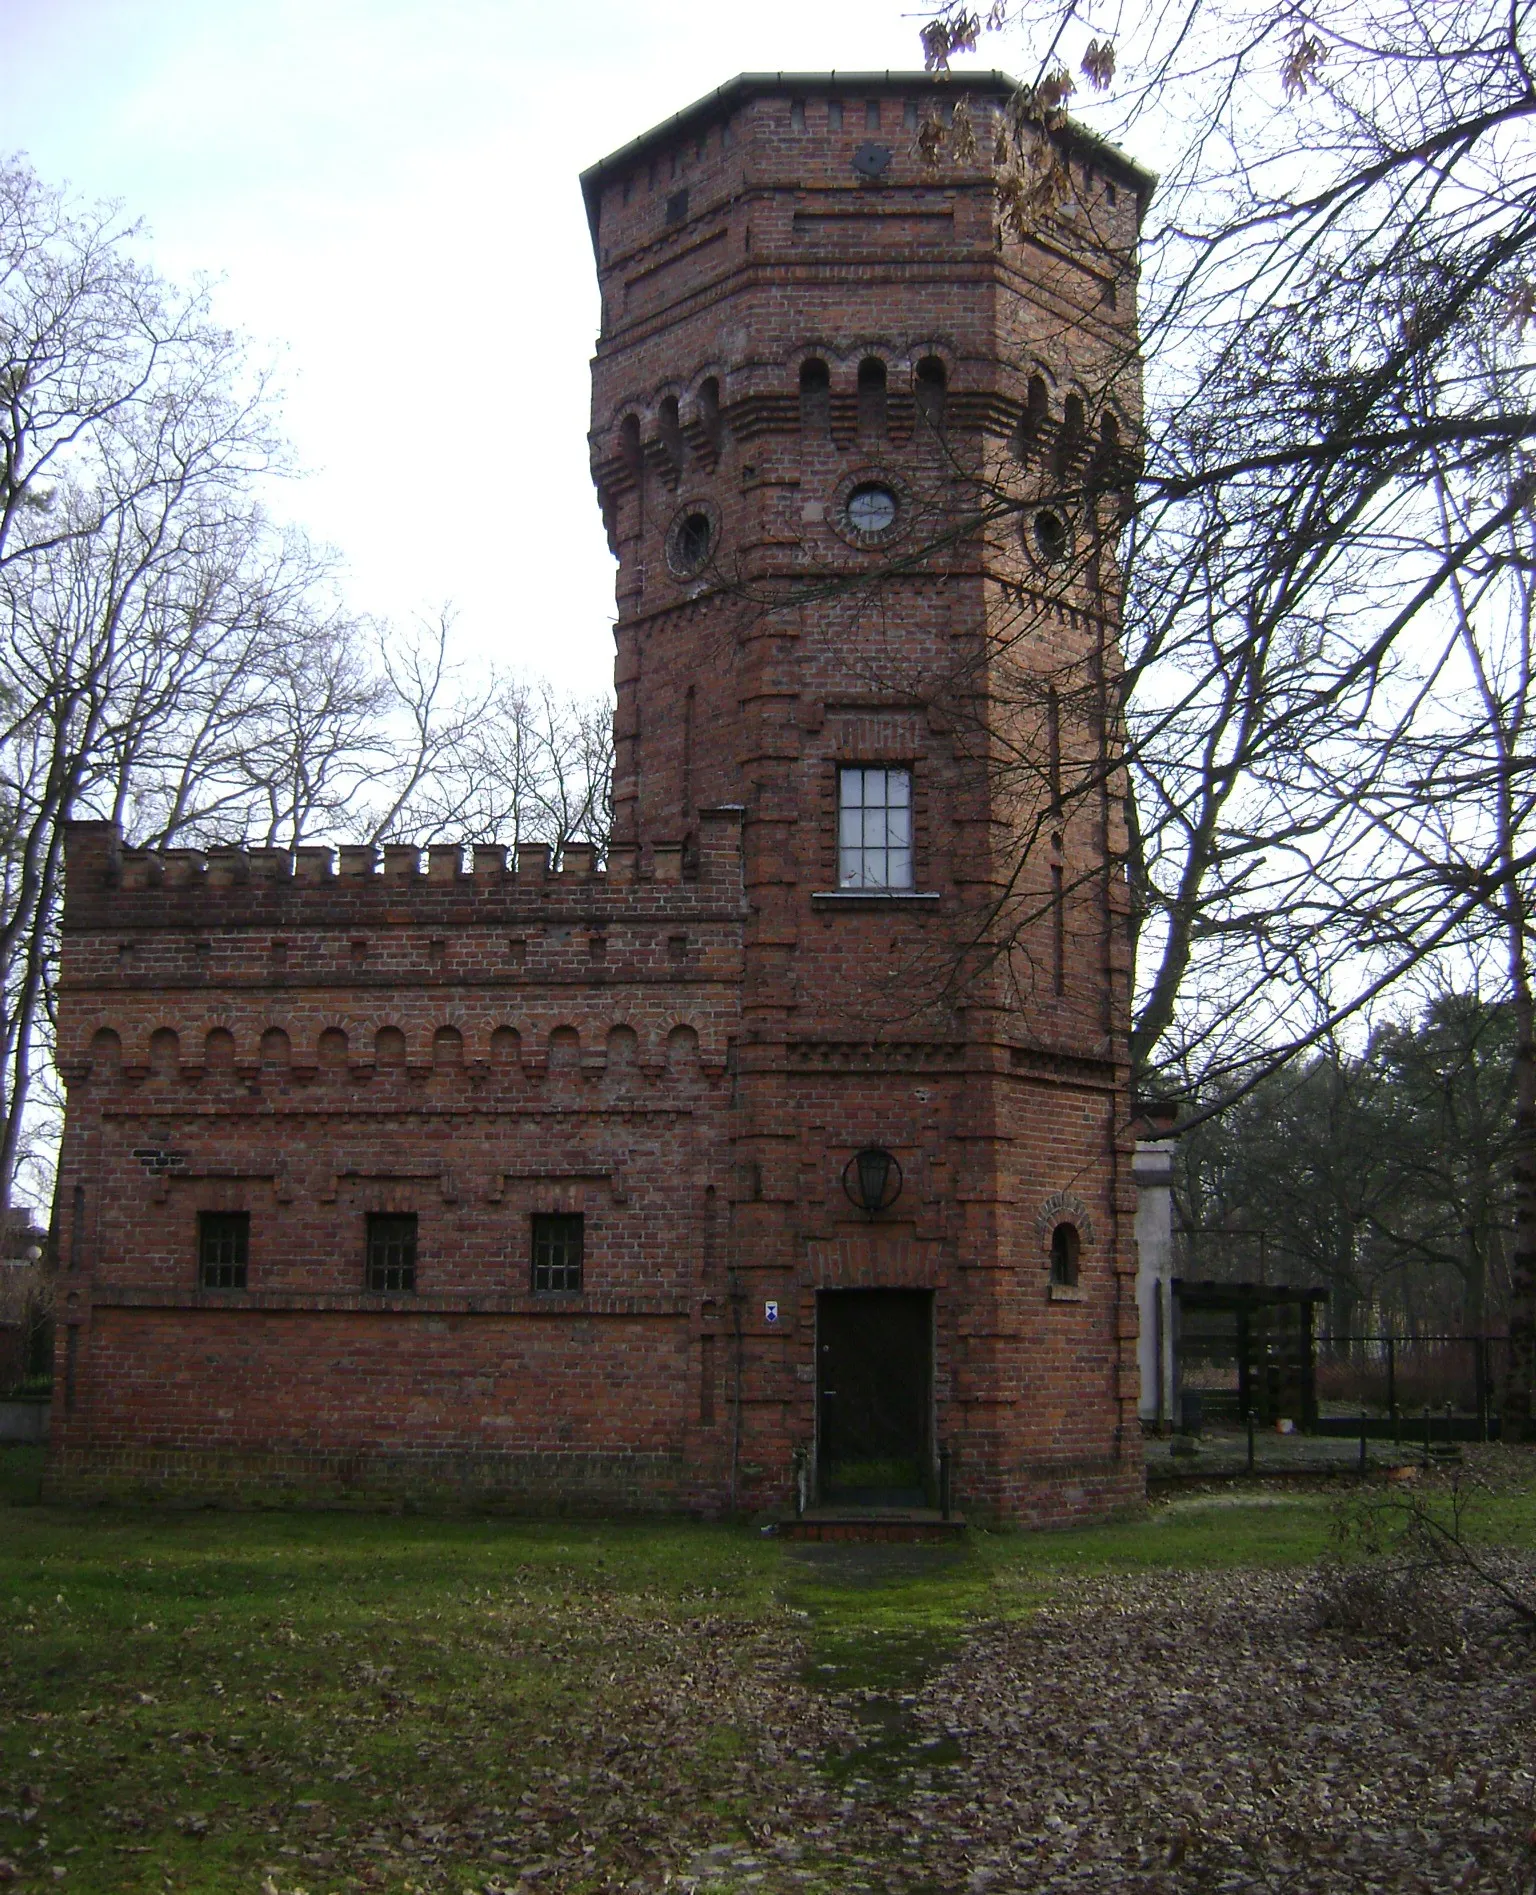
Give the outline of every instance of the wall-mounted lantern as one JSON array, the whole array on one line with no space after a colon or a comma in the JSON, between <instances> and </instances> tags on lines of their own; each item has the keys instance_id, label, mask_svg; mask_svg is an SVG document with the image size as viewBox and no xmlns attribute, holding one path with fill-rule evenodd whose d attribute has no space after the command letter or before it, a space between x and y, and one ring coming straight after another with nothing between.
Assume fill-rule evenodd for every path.
<instances>
[{"instance_id":1,"label":"wall-mounted lantern","mask_svg":"<svg viewBox=\"0 0 1536 1895\"><path fill-rule=\"evenodd\" d=\"M851 1202L871 1219L894 1203L902 1190L902 1170L894 1155L880 1147L869 1146L858 1151L844 1169L842 1176L843 1189Z\"/></svg>"}]
</instances>

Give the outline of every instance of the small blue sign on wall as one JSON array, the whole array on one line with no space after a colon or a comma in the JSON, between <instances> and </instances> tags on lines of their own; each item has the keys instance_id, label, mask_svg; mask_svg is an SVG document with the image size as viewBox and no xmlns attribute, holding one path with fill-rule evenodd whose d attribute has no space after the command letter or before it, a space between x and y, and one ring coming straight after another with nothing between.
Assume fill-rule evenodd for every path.
<instances>
[{"instance_id":1,"label":"small blue sign on wall","mask_svg":"<svg viewBox=\"0 0 1536 1895\"><path fill-rule=\"evenodd\" d=\"M765 1300L764 1309L765 1322L772 1327L779 1324L779 1302L775 1299Z\"/></svg>"}]
</instances>

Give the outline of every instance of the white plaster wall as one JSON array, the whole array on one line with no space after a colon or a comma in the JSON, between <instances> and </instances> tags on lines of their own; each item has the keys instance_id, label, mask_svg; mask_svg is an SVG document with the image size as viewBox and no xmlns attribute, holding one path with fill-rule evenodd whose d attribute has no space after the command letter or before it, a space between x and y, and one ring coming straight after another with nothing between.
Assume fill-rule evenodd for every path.
<instances>
[{"instance_id":1,"label":"white plaster wall","mask_svg":"<svg viewBox=\"0 0 1536 1895\"><path fill-rule=\"evenodd\" d=\"M1139 1414L1143 1422L1158 1426L1170 1426L1174 1418L1174 1362L1171 1279L1174 1267L1172 1183L1175 1139L1149 1139L1136 1142L1132 1173L1139 1194L1134 1228L1138 1254L1137 1297L1140 1322L1138 1349L1140 1376Z\"/></svg>"}]
</instances>

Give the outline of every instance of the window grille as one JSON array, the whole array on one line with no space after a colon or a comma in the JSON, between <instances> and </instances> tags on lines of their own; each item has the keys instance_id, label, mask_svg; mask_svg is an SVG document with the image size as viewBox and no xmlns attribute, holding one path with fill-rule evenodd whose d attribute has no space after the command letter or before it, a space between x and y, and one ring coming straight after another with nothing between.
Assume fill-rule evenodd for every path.
<instances>
[{"instance_id":1,"label":"window grille","mask_svg":"<svg viewBox=\"0 0 1536 1895\"><path fill-rule=\"evenodd\" d=\"M840 888L909 889L913 886L911 796L911 773L908 769L851 767L839 771L839 884Z\"/></svg>"},{"instance_id":2,"label":"window grille","mask_svg":"<svg viewBox=\"0 0 1536 1895\"><path fill-rule=\"evenodd\" d=\"M201 1287L215 1289L245 1289L247 1284L249 1229L249 1212L204 1212L199 1214L198 1227L199 1274Z\"/></svg>"},{"instance_id":3,"label":"window grille","mask_svg":"<svg viewBox=\"0 0 1536 1895\"><path fill-rule=\"evenodd\" d=\"M582 1289L584 1221L582 1214L535 1214L532 1218L532 1287L535 1293L576 1293Z\"/></svg>"},{"instance_id":4,"label":"window grille","mask_svg":"<svg viewBox=\"0 0 1536 1895\"><path fill-rule=\"evenodd\" d=\"M416 1287L417 1221L416 1214L369 1214L367 1222L367 1252L366 1287L372 1291L414 1291Z\"/></svg>"}]
</instances>

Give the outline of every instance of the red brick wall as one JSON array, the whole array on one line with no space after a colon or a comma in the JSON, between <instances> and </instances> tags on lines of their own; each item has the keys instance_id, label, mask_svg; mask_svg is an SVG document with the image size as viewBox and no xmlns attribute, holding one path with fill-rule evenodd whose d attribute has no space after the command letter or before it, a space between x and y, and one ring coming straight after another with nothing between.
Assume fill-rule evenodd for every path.
<instances>
[{"instance_id":1,"label":"red brick wall","mask_svg":"<svg viewBox=\"0 0 1536 1895\"><path fill-rule=\"evenodd\" d=\"M606 314L594 374L593 467L619 559L619 823L636 843L686 833L685 793L742 802L747 900L731 1248L751 1332L744 1424L747 1497L778 1495L793 1446L814 1446L814 1293L857 1264L859 1282L935 1289L937 1431L953 1448L963 1503L1030 1518L1062 1516L1132 1492L1139 1474L1128 1336L1132 1300L1125 1182L1127 941L1118 794L1099 747L1115 662L1114 500L1087 494L1086 461L1106 409L1129 440L1139 411L1131 256L1143 178L1087 145L1070 153L1081 213L1070 247L999 238L990 175L975 163L921 164L906 116L970 84L837 79L736 94L587 179ZM918 902L834 900L837 766L859 761L910 764L914 780ZM867 1141L895 1151L908 1181L875 1242L840 1192L841 1166ZM862 549L839 530L839 505L854 480L877 475L901 494L907 529L886 548ZM1042 1207L1066 1196L1092 1217L1076 1294L1050 1299ZM668 569L668 527L695 505L719 522L711 569L690 579ZM1069 512L1075 557L1047 571L1021 531L1044 503ZM799 366L813 356L831 371L825 424L800 425ZM917 363L936 355L947 373L942 428L918 412ZM887 369L884 420L858 411L858 364L873 356ZM1037 374L1050 392L1046 421L1022 457L1014 443ZM1045 715L1056 686L1064 807L1052 810ZM852 154L877 139L892 155L878 186L859 181ZM983 80L970 100L984 151L1001 88ZM966 942L1007 932L1015 947L964 969ZM1082 402L1087 432L1074 453L1060 442L1069 394ZM1061 975L1057 979L1052 869L1062 878ZM716 386L723 425L711 437L704 384ZM770 1337L759 1318L774 1298L787 1326ZM1001 488L1014 505L966 525ZM669 442L663 404L677 401L681 436ZM686 187L687 216L669 224L668 205ZM675 713L693 687L692 732Z\"/></svg>"},{"instance_id":2,"label":"red brick wall","mask_svg":"<svg viewBox=\"0 0 1536 1895\"><path fill-rule=\"evenodd\" d=\"M1064 1519L1128 1499L1139 1487L1128 1188L1125 901L1109 710L1118 608L1110 498L1086 492L1086 445L1061 444L1068 395L1133 429L1138 406L1131 257L1142 178L1113 155L1072 142L1078 221L1027 247L997 233L990 176L975 163L919 164L905 117L932 83L898 78L848 84L841 132L827 118L833 82L739 86L587 176L605 318L594 369L593 473L618 559L616 844L607 876L547 876L534 851L511 874L481 851L472 877L437 850L425 876L399 851L379 874L229 856L157 866L83 830L72 841L63 1041L71 1086L63 1203L80 1228L65 1324L78 1332L53 1477L60 1491L126 1483L316 1492L450 1491L543 1505L782 1506L796 1448L814 1451L816 1291L855 1284L935 1291L935 1431L952 1451L961 1506L1020 1519ZM837 895L836 771L854 761L911 767L917 820L914 899ZM527 1214L585 1209L589 1275L581 1302L557 1311L526 1288ZM197 1208L261 1206L247 1296L193 1292L188 1251ZM416 1296L387 1310L361 1292L361 1222L368 1209L418 1211L423 1259ZM842 1194L843 1166L867 1142L897 1154L904 1193L872 1224ZM878 474L901 495L898 536L871 549L839 527L850 484ZM1073 559L1049 570L1027 549L1032 510L1049 503L1071 520ZM668 565L668 531L692 509L713 523L710 563L690 576ZM1046 1280L1051 1222L1065 1216L1083 1235L1079 1285L1054 1297ZM813 355L831 369L826 424L800 425L799 365ZM948 377L941 418L919 412L917 363L937 356ZM859 362L886 364L884 412L859 411ZM876 140L892 154L877 185L855 174L854 148ZM1045 425L1021 445L1032 375L1049 386ZM1000 483L1011 504L982 524L976 505ZM1006 91L971 82L979 121ZM1046 725L1054 720L1061 760L1054 801Z\"/></svg>"}]
</instances>

